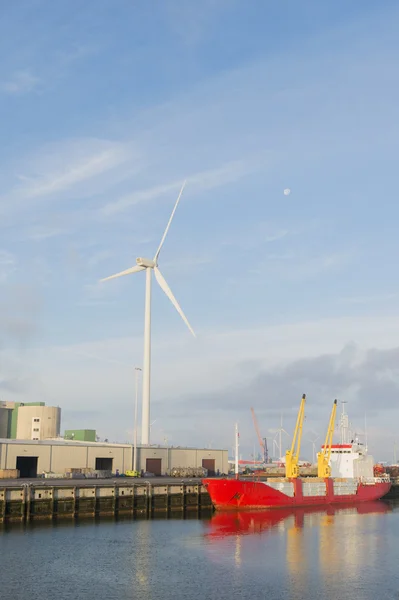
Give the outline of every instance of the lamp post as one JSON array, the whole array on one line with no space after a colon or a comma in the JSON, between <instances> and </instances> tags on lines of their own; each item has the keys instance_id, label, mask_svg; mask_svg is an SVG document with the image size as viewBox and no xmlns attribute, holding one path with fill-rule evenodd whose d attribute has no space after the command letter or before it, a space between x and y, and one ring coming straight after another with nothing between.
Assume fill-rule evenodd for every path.
<instances>
[{"instance_id":1,"label":"lamp post","mask_svg":"<svg viewBox=\"0 0 399 600\"><path fill-rule=\"evenodd\" d=\"M135 367L135 411L134 434L134 448L133 467L133 471L137 471L137 432L138 410L138 385L139 373L143 370L139 367Z\"/></svg>"}]
</instances>

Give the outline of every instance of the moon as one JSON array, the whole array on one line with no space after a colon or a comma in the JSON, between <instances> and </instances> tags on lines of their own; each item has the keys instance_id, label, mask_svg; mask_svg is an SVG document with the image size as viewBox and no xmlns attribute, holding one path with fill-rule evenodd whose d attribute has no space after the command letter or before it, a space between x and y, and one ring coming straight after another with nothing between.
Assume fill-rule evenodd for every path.
<instances>
[{"instance_id":1,"label":"moon","mask_svg":"<svg viewBox=\"0 0 399 600\"><path fill-rule=\"evenodd\" d=\"M285 188L283 194L284 192L285 197L286 196L290 195L291 192L290 188Z\"/></svg>"}]
</instances>

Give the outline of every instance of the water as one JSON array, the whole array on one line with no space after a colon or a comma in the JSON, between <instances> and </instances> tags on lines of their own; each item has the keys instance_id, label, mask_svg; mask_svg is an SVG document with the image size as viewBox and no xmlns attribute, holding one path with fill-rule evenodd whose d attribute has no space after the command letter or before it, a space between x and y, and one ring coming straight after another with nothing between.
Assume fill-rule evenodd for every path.
<instances>
[{"instance_id":1,"label":"water","mask_svg":"<svg viewBox=\"0 0 399 600\"><path fill-rule=\"evenodd\" d=\"M259 600L370 600L399 599L399 505L380 502L357 508L334 510L274 510L268 513L238 513L231 515L218 514L208 519L176 519L107 521L52 525L8 526L0 528L0 598L6 600L87 600Z\"/></svg>"}]
</instances>

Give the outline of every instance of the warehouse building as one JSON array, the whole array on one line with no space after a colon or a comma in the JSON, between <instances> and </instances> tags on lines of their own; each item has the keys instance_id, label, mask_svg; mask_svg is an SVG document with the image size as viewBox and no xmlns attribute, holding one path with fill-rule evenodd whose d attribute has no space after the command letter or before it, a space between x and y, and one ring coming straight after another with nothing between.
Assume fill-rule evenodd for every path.
<instances>
[{"instance_id":1,"label":"warehouse building","mask_svg":"<svg viewBox=\"0 0 399 600\"><path fill-rule=\"evenodd\" d=\"M45 472L64 474L67 470L83 468L97 470L105 470L122 473L133 468L133 446L128 444L116 444L97 442L85 442L61 440L16 440L0 439L0 469L19 469L21 477L35 477ZM159 475L169 474L173 468L194 467L203 467L207 469L209 475L228 472L228 450L148 446L137 448L137 464L138 470Z\"/></svg>"}]
</instances>

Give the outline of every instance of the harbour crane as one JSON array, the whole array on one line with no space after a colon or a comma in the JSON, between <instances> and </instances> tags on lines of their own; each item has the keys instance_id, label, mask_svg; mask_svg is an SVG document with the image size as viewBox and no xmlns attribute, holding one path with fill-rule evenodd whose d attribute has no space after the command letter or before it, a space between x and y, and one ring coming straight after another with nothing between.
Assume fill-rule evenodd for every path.
<instances>
[{"instance_id":1,"label":"harbour crane","mask_svg":"<svg viewBox=\"0 0 399 600\"><path fill-rule=\"evenodd\" d=\"M303 393L300 406L298 413L295 429L292 441L291 449L286 451L285 469L287 478L297 478L299 475L299 466L298 466L302 433L305 412L306 394Z\"/></svg>"},{"instance_id":2,"label":"harbour crane","mask_svg":"<svg viewBox=\"0 0 399 600\"><path fill-rule=\"evenodd\" d=\"M337 408L337 400L335 399L334 401L324 445L322 447L321 451L317 455L318 477L321 478L326 478L331 477L331 468L329 464L330 459L332 442L335 425L336 414Z\"/></svg>"},{"instance_id":3,"label":"harbour crane","mask_svg":"<svg viewBox=\"0 0 399 600\"><path fill-rule=\"evenodd\" d=\"M260 432L254 409L251 406L251 412L253 420L255 430L257 435L258 441L262 451L264 463L267 464L269 463L269 456L268 451L267 440L266 438L262 438Z\"/></svg>"}]
</instances>

